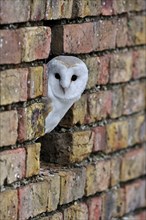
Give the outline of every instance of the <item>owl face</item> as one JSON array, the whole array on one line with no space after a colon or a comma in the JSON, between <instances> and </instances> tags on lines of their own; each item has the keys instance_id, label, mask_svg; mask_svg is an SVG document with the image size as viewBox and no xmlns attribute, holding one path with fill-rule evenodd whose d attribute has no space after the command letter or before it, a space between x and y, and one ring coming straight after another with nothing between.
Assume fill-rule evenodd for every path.
<instances>
[{"instance_id":1,"label":"owl face","mask_svg":"<svg viewBox=\"0 0 146 220\"><path fill-rule=\"evenodd\" d=\"M81 95L85 88L88 78L88 71L86 66L83 61L75 57L69 56L58 56L51 60L48 64L48 93L51 92L54 97L61 100L62 101L75 100L79 99Z\"/></svg>"}]
</instances>

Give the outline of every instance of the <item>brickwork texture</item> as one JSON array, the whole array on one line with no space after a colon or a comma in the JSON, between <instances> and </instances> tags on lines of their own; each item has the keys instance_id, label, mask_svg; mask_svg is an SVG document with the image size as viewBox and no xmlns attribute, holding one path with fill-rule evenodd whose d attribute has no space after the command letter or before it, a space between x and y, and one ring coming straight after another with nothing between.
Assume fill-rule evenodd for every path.
<instances>
[{"instance_id":1,"label":"brickwork texture","mask_svg":"<svg viewBox=\"0 0 146 220\"><path fill-rule=\"evenodd\" d=\"M0 45L0 156L0 220L141 220L146 220L146 109L146 0L140 0L13 0L0 0L0 20L1 24ZM44 101L47 94L47 80L46 63L54 57L61 54L77 56L85 62L89 70L89 80L81 99L72 106L55 130L44 136L45 105Z\"/></svg>"}]
</instances>

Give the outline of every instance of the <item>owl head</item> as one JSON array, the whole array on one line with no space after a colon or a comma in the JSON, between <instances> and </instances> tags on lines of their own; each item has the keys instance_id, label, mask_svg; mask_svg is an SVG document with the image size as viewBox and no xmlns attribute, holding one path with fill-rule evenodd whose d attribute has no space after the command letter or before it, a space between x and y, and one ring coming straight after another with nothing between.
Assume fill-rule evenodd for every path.
<instances>
[{"instance_id":1,"label":"owl head","mask_svg":"<svg viewBox=\"0 0 146 220\"><path fill-rule=\"evenodd\" d=\"M48 67L48 95L51 99L54 98L58 99L62 102L75 101L79 99L85 88L88 78L88 70L84 62L78 58L71 56L58 56L49 61L47 65Z\"/></svg>"}]
</instances>

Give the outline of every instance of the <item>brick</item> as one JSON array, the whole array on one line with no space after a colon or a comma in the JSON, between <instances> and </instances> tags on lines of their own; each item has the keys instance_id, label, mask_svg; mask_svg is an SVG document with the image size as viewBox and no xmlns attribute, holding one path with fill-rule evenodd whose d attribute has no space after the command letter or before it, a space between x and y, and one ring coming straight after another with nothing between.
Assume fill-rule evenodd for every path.
<instances>
[{"instance_id":1,"label":"brick","mask_svg":"<svg viewBox=\"0 0 146 220\"><path fill-rule=\"evenodd\" d=\"M64 220L74 220L81 219L88 220L88 212L87 205L84 203L77 203L73 205L72 205L64 210L63 214L64 216Z\"/></svg>"},{"instance_id":2,"label":"brick","mask_svg":"<svg viewBox=\"0 0 146 220\"><path fill-rule=\"evenodd\" d=\"M1 85L0 83L1 91L1 95L0 104L3 105L10 104L14 102L25 101L27 100L27 81L28 69L26 68L20 68L16 69L10 69L2 71L1 71L0 75Z\"/></svg>"},{"instance_id":3,"label":"brick","mask_svg":"<svg viewBox=\"0 0 146 220\"><path fill-rule=\"evenodd\" d=\"M44 111L43 113L44 104L42 103L34 103L27 107L23 108L19 108L18 111L19 118L18 127L18 139L21 143L22 142L25 140L30 140L34 138L37 138L43 135L44 133Z\"/></svg>"},{"instance_id":4,"label":"brick","mask_svg":"<svg viewBox=\"0 0 146 220\"><path fill-rule=\"evenodd\" d=\"M145 220L146 218L146 211L141 211L137 214L132 214L127 216L126 219L127 220L132 220L130 219L135 220ZM123 218L123 220L124 220L124 219Z\"/></svg>"},{"instance_id":5,"label":"brick","mask_svg":"<svg viewBox=\"0 0 146 220\"><path fill-rule=\"evenodd\" d=\"M128 31L127 18L123 17L125 18L119 18L117 21L116 32L117 30L116 39L116 43L117 47L125 47L128 43ZM116 0L113 1L117 2ZM120 0L122 1L124 0ZM118 2L119 4L119 1Z\"/></svg>"},{"instance_id":6,"label":"brick","mask_svg":"<svg viewBox=\"0 0 146 220\"><path fill-rule=\"evenodd\" d=\"M113 4L112 5L114 14L120 14L126 12L127 12L127 8L126 5L127 7L126 2L128 1L118 0L120 1L114 0L112 0Z\"/></svg>"},{"instance_id":7,"label":"brick","mask_svg":"<svg viewBox=\"0 0 146 220\"><path fill-rule=\"evenodd\" d=\"M51 36L51 31L49 27L26 27L28 28L24 28L20 29L21 33L22 37L23 35L23 40L22 57L22 61L27 62L33 61L36 60L48 58L50 50Z\"/></svg>"},{"instance_id":8,"label":"brick","mask_svg":"<svg viewBox=\"0 0 146 220\"><path fill-rule=\"evenodd\" d=\"M30 19L34 21L38 21L44 19L45 15L45 9L46 1L36 0L38 1L33 1L31 4L31 15Z\"/></svg>"},{"instance_id":9,"label":"brick","mask_svg":"<svg viewBox=\"0 0 146 220\"><path fill-rule=\"evenodd\" d=\"M112 15L113 13L113 7L112 3L114 3L110 0L101 0L102 4L102 15Z\"/></svg>"},{"instance_id":10,"label":"brick","mask_svg":"<svg viewBox=\"0 0 146 220\"><path fill-rule=\"evenodd\" d=\"M127 0L127 9L130 11L138 11L145 10L146 8L145 0Z\"/></svg>"},{"instance_id":11,"label":"brick","mask_svg":"<svg viewBox=\"0 0 146 220\"><path fill-rule=\"evenodd\" d=\"M132 77L132 53L130 52L125 52L123 53L114 54L111 56L110 63L110 82L112 83L116 83L129 81Z\"/></svg>"},{"instance_id":12,"label":"brick","mask_svg":"<svg viewBox=\"0 0 146 220\"><path fill-rule=\"evenodd\" d=\"M31 67L29 68L28 83L28 98L31 98L32 99L43 95L43 67L41 66L37 66L39 67Z\"/></svg>"},{"instance_id":13,"label":"brick","mask_svg":"<svg viewBox=\"0 0 146 220\"><path fill-rule=\"evenodd\" d=\"M36 144L28 145L27 144L26 151L26 177L30 177L34 175L38 175L39 174L40 166L40 143L34 143Z\"/></svg>"},{"instance_id":14,"label":"brick","mask_svg":"<svg viewBox=\"0 0 146 220\"><path fill-rule=\"evenodd\" d=\"M145 189L146 185L144 180L142 181L143 180L138 180L133 183L129 184L128 183L125 187L126 199L125 209L126 207L126 213L127 213L134 210L138 208L144 207L146 204L145 193Z\"/></svg>"},{"instance_id":15,"label":"brick","mask_svg":"<svg viewBox=\"0 0 146 220\"><path fill-rule=\"evenodd\" d=\"M117 185L120 181L120 174L121 162L121 158L119 157L113 157L111 160L111 174L110 181L110 185L113 186Z\"/></svg>"},{"instance_id":16,"label":"brick","mask_svg":"<svg viewBox=\"0 0 146 220\"><path fill-rule=\"evenodd\" d=\"M42 146L42 156L45 161L49 162L53 162L61 164L65 164L79 162L81 161L85 158L92 152L93 144L93 136L91 131L79 131L81 132L77 132L71 133L70 132L64 133L54 133L47 135L41 140ZM51 143L51 145L49 144L47 143Z\"/></svg>"},{"instance_id":17,"label":"brick","mask_svg":"<svg viewBox=\"0 0 146 220\"><path fill-rule=\"evenodd\" d=\"M17 64L21 62L21 48L22 38L20 37L19 30L1 30L0 42L1 54L3 54L3 56L1 56L0 63L1 64ZM13 41L13 45L12 43ZM14 52L15 50L15 54ZM13 57L12 55L13 53Z\"/></svg>"},{"instance_id":18,"label":"brick","mask_svg":"<svg viewBox=\"0 0 146 220\"><path fill-rule=\"evenodd\" d=\"M23 219L27 219L34 216L46 211L47 209L48 191L48 185L47 181L42 181L44 182L32 183L26 186L19 188L19 218L23 220Z\"/></svg>"},{"instance_id":19,"label":"brick","mask_svg":"<svg viewBox=\"0 0 146 220\"><path fill-rule=\"evenodd\" d=\"M10 219L14 220L18 218L17 213L18 205L17 190L13 190L9 189L9 190L4 191L0 193L0 215L1 219Z\"/></svg>"},{"instance_id":20,"label":"brick","mask_svg":"<svg viewBox=\"0 0 146 220\"><path fill-rule=\"evenodd\" d=\"M143 77L145 77L146 75L145 68L146 70L146 65L144 57L145 57L145 50L140 49L142 50L133 51L133 69L132 74L133 72L133 78L135 79Z\"/></svg>"},{"instance_id":21,"label":"brick","mask_svg":"<svg viewBox=\"0 0 146 220\"><path fill-rule=\"evenodd\" d=\"M106 126L107 130L107 152L111 152L116 150L126 148L128 145L128 122L123 120L124 121L119 121L113 122L109 124Z\"/></svg>"},{"instance_id":22,"label":"brick","mask_svg":"<svg viewBox=\"0 0 146 220\"><path fill-rule=\"evenodd\" d=\"M102 205L101 207L102 204L101 197L94 197L92 198L87 200L88 212L89 213L88 220L100 220L101 216L101 209Z\"/></svg>"},{"instance_id":23,"label":"brick","mask_svg":"<svg viewBox=\"0 0 146 220\"><path fill-rule=\"evenodd\" d=\"M103 219L109 220L113 218L111 217L122 217L125 212L125 198L124 189L120 188L116 188L118 189L113 189L107 192L102 195L102 217L101 219L105 220Z\"/></svg>"},{"instance_id":24,"label":"brick","mask_svg":"<svg viewBox=\"0 0 146 220\"><path fill-rule=\"evenodd\" d=\"M109 69L110 57L109 55L106 55L99 57L99 70L97 78L97 84L103 84L103 85L108 83L109 79Z\"/></svg>"},{"instance_id":25,"label":"brick","mask_svg":"<svg viewBox=\"0 0 146 220\"><path fill-rule=\"evenodd\" d=\"M60 205L65 204L83 197L84 193L85 183L86 174L85 172L85 168L79 168L67 171L61 171L59 172L60 178Z\"/></svg>"},{"instance_id":26,"label":"brick","mask_svg":"<svg viewBox=\"0 0 146 220\"><path fill-rule=\"evenodd\" d=\"M40 217L40 220L63 220L63 214L60 212L56 212L55 214L44 217Z\"/></svg>"},{"instance_id":27,"label":"brick","mask_svg":"<svg viewBox=\"0 0 146 220\"><path fill-rule=\"evenodd\" d=\"M123 112L123 92L121 87L114 87L112 91L112 104L110 116L112 118L116 118L121 116Z\"/></svg>"},{"instance_id":28,"label":"brick","mask_svg":"<svg viewBox=\"0 0 146 220\"><path fill-rule=\"evenodd\" d=\"M19 149L9 150L1 152L0 155L0 166L3 171L1 174L0 183L0 185L4 185L9 184L13 182L23 178L24 176L25 178L25 168L26 170L25 163L26 155L24 147Z\"/></svg>"},{"instance_id":29,"label":"brick","mask_svg":"<svg viewBox=\"0 0 146 220\"><path fill-rule=\"evenodd\" d=\"M87 108L87 95L85 94L83 94L80 99L80 100L76 102L73 106L67 113L63 119L60 123L60 125L66 127L70 127L76 124L84 124L85 120L86 120Z\"/></svg>"},{"instance_id":30,"label":"brick","mask_svg":"<svg viewBox=\"0 0 146 220\"><path fill-rule=\"evenodd\" d=\"M95 127L93 130L94 134L94 141L93 148L93 152L100 151L105 151L107 143L106 142L106 137L107 139L106 134L106 127L104 126L97 126L99 127Z\"/></svg>"},{"instance_id":31,"label":"brick","mask_svg":"<svg viewBox=\"0 0 146 220\"><path fill-rule=\"evenodd\" d=\"M2 0L1 3L1 9L0 20L1 24L16 23L21 22L25 22L29 20L30 14L30 0L26 0L23 2L20 0L14 0L12 5L11 2L12 4L11 0ZM16 51L15 52L16 54Z\"/></svg>"},{"instance_id":32,"label":"brick","mask_svg":"<svg viewBox=\"0 0 146 220\"><path fill-rule=\"evenodd\" d=\"M135 149L128 152L122 157L121 164L121 181L125 181L133 179L145 174L146 173L146 169L145 164L146 166L145 159L145 149L143 148L139 148L141 149Z\"/></svg>"},{"instance_id":33,"label":"brick","mask_svg":"<svg viewBox=\"0 0 146 220\"><path fill-rule=\"evenodd\" d=\"M97 121L103 119L105 119L111 112L112 94L110 90L108 91L101 91L94 93L89 94L88 97L87 104L88 112L87 119L86 119L88 123Z\"/></svg>"},{"instance_id":34,"label":"brick","mask_svg":"<svg viewBox=\"0 0 146 220\"><path fill-rule=\"evenodd\" d=\"M124 114L128 115L129 114L140 111L141 110L145 109L145 102L146 86L146 82L144 81L142 82L133 82L124 86L123 91L124 100L123 113Z\"/></svg>"},{"instance_id":35,"label":"brick","mask_svg":"<svg viewBox=\"0 0 146 220\"><path fill-rule=\"evenodd\" d=\"M18 116L16 111L14 110L10 110L12 111L5 111L0 113L0 120L1 124L0 133L0 146L4 146L13 145L16 143L17 137L18 120Z\"/></svg>"},{"instance_id":36,"label":"brick","mask_svg":"<svg viewBox=\"0 0 146 220\"><path fill-rule=\"evenodd\" d=\"M128 25L129 28L128 29L129 45L139 45L144 44L146 43L146 39L145 35L146 31L145 23L146 17L142 15L138 15L136 16L132 16L129 18Z\"/></svg>"},{"instance_id":37,"label":"brick","mask_svg":"<svg viewBox=\"0 0 146 220\"><path fill-rule=\"evenodd\" d=\"M86 187L85 191L86 195L87 196L106 190L108 188L110 179L110 161L108 160L105 161L103 160L99 161L95 161L97 162L94 164L90 164L86 166Z\"/></svg>"}]
</instances>

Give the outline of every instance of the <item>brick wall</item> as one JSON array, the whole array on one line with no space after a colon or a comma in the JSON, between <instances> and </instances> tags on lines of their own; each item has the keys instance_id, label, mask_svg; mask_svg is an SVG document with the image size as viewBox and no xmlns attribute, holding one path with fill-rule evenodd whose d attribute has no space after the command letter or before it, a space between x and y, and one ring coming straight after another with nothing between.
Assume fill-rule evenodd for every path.
<instances>
[{"instance_id":1,"label":"brick wall","mask_svg":"<svg viewBox=\"0 0 146 220\"><path fill-rule=\"evenodd\" d=\"M146 66L145 62L146 56L146 31L145 27L146 17L146 0L42 0L1 0L1 10L0 19L2 28L0 39L1 96L0 119L1 124L0 135L0 169L1 173L0 182L1 189L0 198L0 220L24 220L29 219L40 220L146 220L146 199L145 195L146 185L146 170ZM44 136L44 101L47 86L46 63L53 57L60 54L67 54L76 56L84 60L89 70L89 80L85 91L81 98L69 111L61 122L56 131Z\"/></svg>"}]
</instances>

